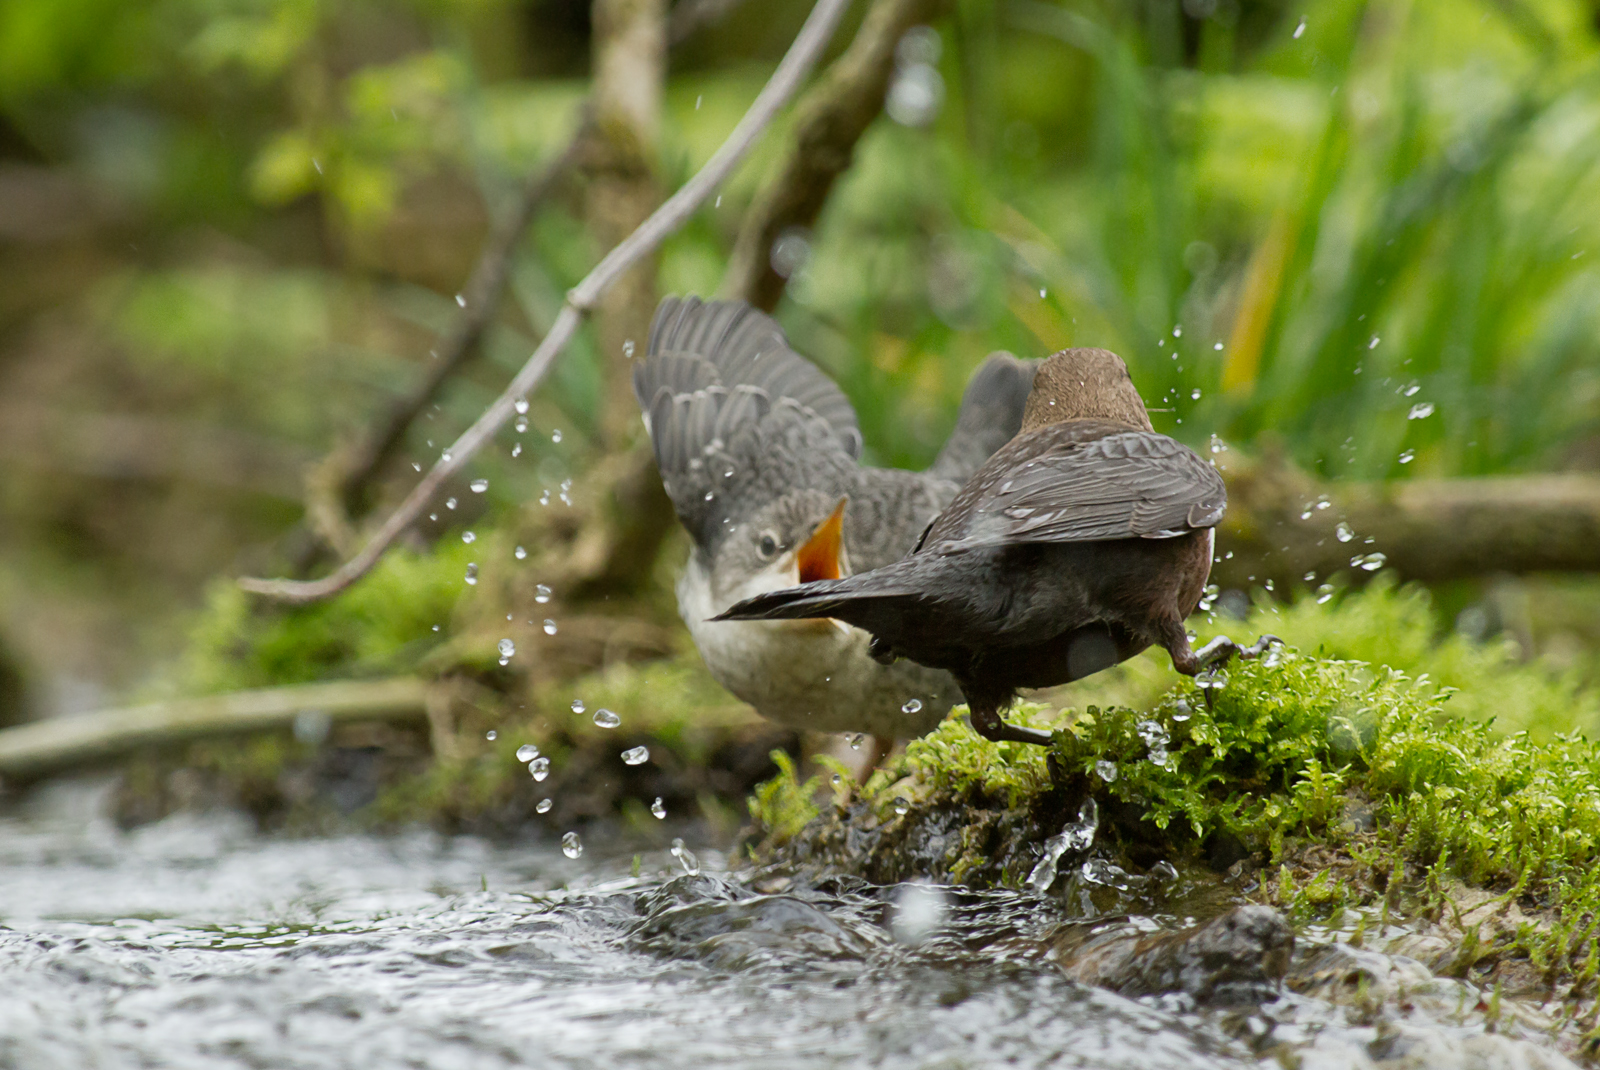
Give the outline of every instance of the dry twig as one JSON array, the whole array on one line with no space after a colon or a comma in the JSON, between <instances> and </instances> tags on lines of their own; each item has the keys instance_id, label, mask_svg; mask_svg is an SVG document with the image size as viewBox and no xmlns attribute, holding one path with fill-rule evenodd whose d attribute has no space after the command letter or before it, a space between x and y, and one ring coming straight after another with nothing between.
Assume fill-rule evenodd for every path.
<instances>
[{"instance_id":1,"label":"dry twig","mask_svg":"<svg viewBox=\"0 0 1600 1070\"><path fill-rule=\"evenodd\" d=\"M306 603L335 595L366 573L403 531L413 524L444 481L460 470L512 415L515 402L536 387L608 286L634 262L652 252L668 234L685 222L742 159L813 66L850 0L819 0L776 71L725 142L699 172L662 205L642 226L607 254L569 294L551 329L503 393L453 444L359 552L328 576L312 582L242 578L239 585L246 591L289 602Z\"/></svg>"}]
</instances>

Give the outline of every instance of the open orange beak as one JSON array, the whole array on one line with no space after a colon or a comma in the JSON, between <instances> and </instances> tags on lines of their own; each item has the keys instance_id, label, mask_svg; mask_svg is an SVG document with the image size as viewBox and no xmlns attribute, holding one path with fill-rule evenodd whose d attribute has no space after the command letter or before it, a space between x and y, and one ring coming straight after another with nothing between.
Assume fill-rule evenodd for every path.
<instances>
[{"instance_id":1,"label":"open orange beak","mask_svg":"<svg viewBox=\"0 0 1600 1070\"><path fill-rule=\"evenodd\" d=\"M828 518L823 522L800 548L797 553L798 579L802 584L818 580L840 578L841 572L839 560L842 541L842 523L848 499L843 497Z\"/></svg>"}]
</instances>

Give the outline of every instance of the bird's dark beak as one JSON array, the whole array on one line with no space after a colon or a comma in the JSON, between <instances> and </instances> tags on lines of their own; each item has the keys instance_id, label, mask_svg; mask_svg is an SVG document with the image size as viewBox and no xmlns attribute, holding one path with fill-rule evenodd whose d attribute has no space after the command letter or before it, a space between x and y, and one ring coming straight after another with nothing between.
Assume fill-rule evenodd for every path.
<instances>
[{"instance_id":1,"label":"bird's dark beak","mask_svg":"<svg viewBox=\"0 0 1600 1070\"><path fill-rule=\"evenodd\" d=\"M831 514L799 549L797 553L798 579L803 584L817 580L841 578L839 559L842 540L842 523L848 499L843 497Z\"/></svg>"}]
</instances>

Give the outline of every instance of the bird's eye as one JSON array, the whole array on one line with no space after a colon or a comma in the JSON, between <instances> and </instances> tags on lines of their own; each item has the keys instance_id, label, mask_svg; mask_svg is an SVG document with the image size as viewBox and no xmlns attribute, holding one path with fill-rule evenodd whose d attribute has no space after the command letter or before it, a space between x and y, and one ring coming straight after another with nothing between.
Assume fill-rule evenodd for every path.
<instances>
[{"instance_id":1,"label":"bird's eye","mask_svg":"<svg viewBox=\"0 0 1600 1070\"><path fill-rule=\"evenodd\" d=\"M758 546L759 551L764 558L772 558L776 553L778 548L778 544L774 534L767 532L761 535L759 539Z\"/></svg>"}]
</instances>

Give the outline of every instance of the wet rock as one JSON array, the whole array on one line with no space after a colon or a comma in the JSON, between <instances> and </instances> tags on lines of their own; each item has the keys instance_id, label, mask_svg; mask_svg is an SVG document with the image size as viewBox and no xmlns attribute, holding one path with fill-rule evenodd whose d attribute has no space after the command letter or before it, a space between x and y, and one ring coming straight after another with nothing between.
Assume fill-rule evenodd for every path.
<instances>
[{"instance_id":1,"label":"wet rock","mask_svg":"<svg viewBox=\"0 0 1600 1070\"><path fill-rule=\"evenodd\" d=\"M1132 932L1128 926L1070 925L1053 938L1051 951L1058 966L1073 979L1134 995L1181 991L1202 1000L1227 1002L1269 999L1288 970L1295 939L1289 923L1275 911L1259 905L1242 905L1202 925L1176 932Z\"/></svg>"}]
</instances>

